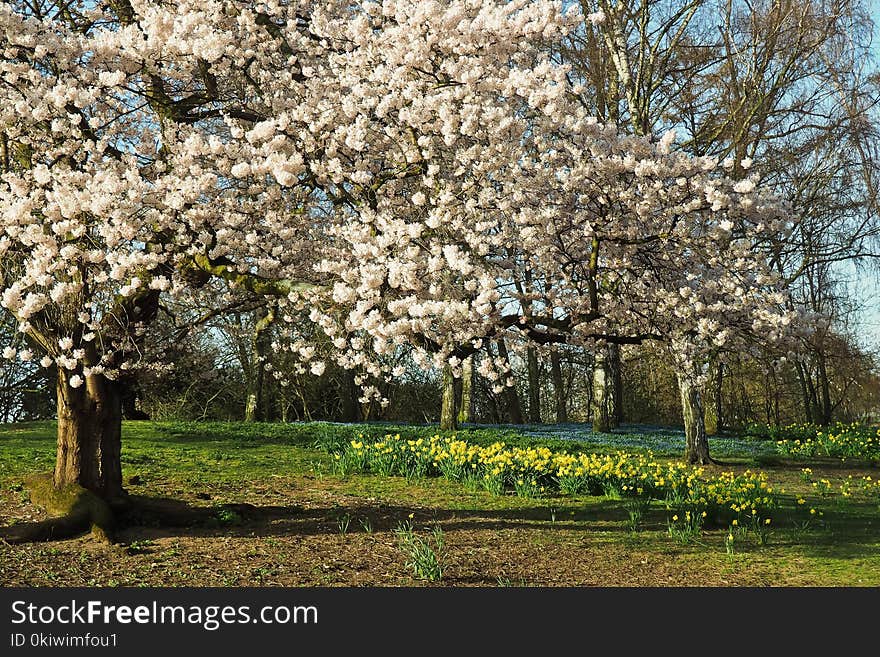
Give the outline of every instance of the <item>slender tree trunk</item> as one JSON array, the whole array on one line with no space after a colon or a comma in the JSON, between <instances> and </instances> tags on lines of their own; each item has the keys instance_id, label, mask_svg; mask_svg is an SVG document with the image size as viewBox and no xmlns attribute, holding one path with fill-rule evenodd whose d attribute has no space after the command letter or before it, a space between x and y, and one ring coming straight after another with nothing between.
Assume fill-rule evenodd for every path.
<instances>
[{"instance_id":1,"label":"slender tree trunk","mask_svg":"<svg viewBox=\"0 0 880 657\"><path fill-rule=\"evenodd\" d=\"M716 434L720 434L724 430L723 387L724 365L720 360L717 364L716 374L714 382L714 402L716 421Z\"/></svg>"},{"instance_id":2,"label":"slender tree trunk","mask_svg":"<svg viewBox=\"0 0 880 657\"><path fill-rule=\"evenodd\" d=\"M832 407L830 393L830 387L825 358L824 353L818 352L818 377L819 391L821 396L820 419L820 425L825 426L831 423Z\"/></svg>"},{"instance_id":3,"label":"slender tree trunk","mask_svg":"<svg viewBox=\"0 0 880 657\"><path fill-rule=\"evenodd\" d=\"M774 422L777 427L781 425L780 408L780 391L778 382L775 375L774 377Z\"/></svg>"},{"instance_id":4,"label":"slender tree trunk","mask_svg":"<svg viewBox=\"0 0 880 657\"><path fill-rule=\"evenodd\" d=\"M623 420L623 376L620 350L620 346L616 344L607 344L607 354L606 365L608 373L610 418L610 426L613 428L618 428Z\"/></svg>"},{"instance_id":5,"label":"slender tree trunk","mask_svg":"<svg viewBox=\"0 0 880 657\"><path fill-rule=\"evenodd\" d=\"M556 422L562 424L568 422L567 409L567 404L564 380L562 372L560 355L556 349L551 352L551 374L554 391L556 410Z\"/></svg>"},{"instance_id":6,"label":"slender tree trunk","mask_svg":"<svg viewBox=\"0 0 880 657\"><path fill-rule=\"evenodd\" d=\"M507 413L511 424L524 424L523 416L519 397L515 386L505 386L504 394L506 403ZM497 343L500 355L505 362L509 363L509 355L504 340L500 339Z\"/></svg>"},{"instance_id":7,"label":"slender tree trunk","mask_svg":"<svg viewBox=\"0 0 880 657\"><path fill-rule=\"evenodd\" d=\"M604 349L598 349L594 356L592 396L592 426L594 432L609 432L613 427L611 399L612 395L611 389L612 385L609 375L607 361L607 355Z\"/></svg>"},{"instance_id":8,"label":"slender tree trunk","mask_svg":"<svg viewBox=\"0 0 880 657\"><path fill-rule=\"evenodd\" d=\"M808 423L812 421L813 417L808 389L807 386L804 369L800 362L796 362L796 370L801 389L803 406L804 420Z\"/></svg>"},{"instance_id":9,"label":"slender tree trunk","mask_svg":"<svg viewBox=\"0 0 880 657\"><path fill-rule=\"evenodd\" d=\"M821 414L817 392L813 381L812 374L809 369L805 369L805 380L808 393L808 397L810 401L810 422L817 424L821 424Z\"/></svg>"},{"instance_id":10,"label":"slender tree trunk","mask_svg":"<svg viewBox=\"0 0 880 657\"><path fill-rule=\"evenodd\" d=\"M529 398L529 422L535 424L541 423L540 404L540 387L539 364L537 352L533 347L528 347L527 352L528 386Z\"/></svg>"},{"instance_id":11,"label":"slender tree trunk","mask_svg":"<svg viewBox=\"0 0 880 657\"><path fill-rule=\"evenodd\" d=\"M124 499L125 495L122 485L121 454L122 393L120 384L101 375L93 375L85 378L85 383L76 388L69 386L69 372L60 370L57 382L57 452L53 483L57 489L75 483L93 492L103 499L110 502Z\"/></svg>"},{"instance_id":12,"label":"slender tree trunk","mask_svg":"<svg viewBox=\"0 0 880 657\"><path fill-rule=\"evenodd\" d=\"M708 464L713 462L710 456L708 440L705 428L705 418L702 394L699 387L688 373L679 371L677 376L679 385L686 441L685 458L686 462L692 464Z\"/></svg>"},{"instance_id":13,"label":"slender tree trunk","mask_svg":"<svg viewBox=\"0 0 880 657\"><path fill-rule=\"evenodd\" d=\"M252 422L265 419L264 398L264 367L263 362L268 351L268 329L274 320L274 314L271 309L267 309L265 314L256 323L251 339L251 375L248 381L248 391L245 410L245 422Z\"/></svg>"},{"instance_id":14,"label":"slender tree trunk","mask_svg":"<svg viewBox=\"0 0 880 657\"><path fill-rule=\"evenodd\" d=\"M457 416L456 391L456 380L453 375L451 366L447 365L443 368L442 389L442 401L440 421L440 430L454 430L458 428Z\"/></svg>"},{"instance_id":15,"label":"slender tree trunk","mask_svg":"<svg viewBox=\"0 0 880 657\"><path fill-rule=\"evenodd\" d=\"M458 423L460 424L473 422L474 412L474 386L475 372L473 366L473 357L468 357L463 361L462 368L460 403L458 415Z\"/></svg>"}]
</instances>

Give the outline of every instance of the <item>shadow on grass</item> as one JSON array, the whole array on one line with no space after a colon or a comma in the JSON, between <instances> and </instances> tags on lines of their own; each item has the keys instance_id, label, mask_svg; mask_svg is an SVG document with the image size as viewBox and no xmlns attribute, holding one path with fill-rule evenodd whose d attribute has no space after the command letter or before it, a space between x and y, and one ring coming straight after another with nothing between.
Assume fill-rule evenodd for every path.
<instances>
[{"instance_id":1,"label":"shadow on grass","mask_svg":"<svg viewBox=\"0 0 880 657\"><path fill-rule=\"evenodd\" d=\"M582 507L556 504L517 509L418 509L408 506L377 503L342 506L338 505L306 508L299 505L276 505L226 504L211 506L195 505L183 500L132 495L132 507L119 517L120 532L136 529L145 534L152 530L165 536L272 536L337 534L343 531L363 531L362 521L367 522L371 531L392 531L401 523L410 520L416 525L442 524L444 530L513 530L536 529L559 531L587 531L594 530L624 532L629 530L619 524L628 515L622 501L608 500L586 510ZM648 512L642 526L648 529L660 527L659 514Z\"/></svg>"},{"instance_id":2,"label":"shadow on grass","mask_svg":"<svg viewBox=\"0 0 880 657\"><path fill-rule=\"evenodd\" d=\"M275 505L226 504L215 506L202 506L175 499L137 496L131 510L121 519L120 536L135 532L140 538L175 537L274 537L328 535L365 532L364 522L372 533L393 531L403 522L411 521L414 526L423 528L438 524L446 531L509 531L536 530L564 534L579 532L622 537L634 535L626 523L628 512L625 501L613 499L601 500L589 507L555 504L556 500L548 500L546 505L517 509L414 509L409 506L382 503L311 507ZM793 529L791 519L774 531L771 546L796 550L806 556L854 559L870 557L880 554L880 518L874 505L852 505L847 512L828 511L823 520L804 530ZM653 507L645 512L640 523L640 532L663 532L666 528L669 511ZM719 525L707 525L707 531L726 529Z\"/></svg>"},{"instance_id":3,"label":"shadow on grass","mask_svg":"<svg viewBox=\"0 0 880 657\"><path fill-rule=\"evenodd\" d=\"M402 522L411 522L417 531L426 531L437 523L447 532L495 532L542 531L562 537L579 533L602 541L654 540L663 539L670 511L655 506L644 512L638 532L632 532L627 522L628 510L625 500L594 498L592 505L560 504L561 500L550 498L527 508L511 509L478 509L418 508L397 504L371 503L306 507L299 505L201 504L175 498L133 495L127 510L117 515L117 540L123 545L163 538L211 538L224 537L245 539L320 536L394 531ZM828 508L823 519L811 519L808 526L798 525L797 515L787 514L774 526L769 547L787 554L816 558L856 560L876 558L880 553L880 517L876 505L851 503L846 509ZM726 526L706 525L707 532L725 531Z\"/></svg>"}]
</instances>

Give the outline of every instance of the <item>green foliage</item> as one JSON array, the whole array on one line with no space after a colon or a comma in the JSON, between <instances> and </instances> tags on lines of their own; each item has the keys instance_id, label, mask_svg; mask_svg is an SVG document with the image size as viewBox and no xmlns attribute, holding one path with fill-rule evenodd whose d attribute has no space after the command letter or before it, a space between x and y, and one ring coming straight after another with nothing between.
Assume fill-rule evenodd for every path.
<instances>
[{"instance_id":1,"label":"green foliage","mask_svg":"<svg viewBox=\"0 0 880 657\"><path fill-rule=\"evenodd\" d=\"M241 524L242 518L240 514L234 510L223 506L219 506L215 508L214 515L217 522L221 525L228 526Z\"/></svg>"},{"instance_id":2,"label":"green foliage","mask_svg":"<svg viewBox=\"0 0 880 657\"><path fill-rule=\"evenodd\" d=\"M647 455L585 454L576 444L547 442L553 452L586 459L589 467L550 479L550 488L540 502L515 495L507 468L495 475L467 461L461 478L449 482L439 468L420 481L375 475L367 468L356 476L316 478L315 469L331 472L334 453L313 448L323 430L351 441L360 433L374 441L384 438L386 427L344 426L328 424L288 425L230 423L124 422L122 463L126 482L135 473L144 479L134 492L140 495L181 495L191 503L195 492L215 490L217 499L267 504L267 489L281 497L294 490L300 502L311 500L325 532L336 535L338 506L325 518L327 500L359 500L348 512L358 519L369 517L370 529L347 540L378 544L390 538L378 529L388 526L385 505L437 509L462 518L476 517L489 552L496 537L498 549L506 549L506 533L478 519L502 517L511 528L524 521L536 543L559 545L570 556L582 555L585 546L600 544L612 563L622 550L664 565L658 572L682 566L681 554L705 563L709 571L729 569L730 582L826 585L880 585L876 530L880 488L875 470L839 469L836 464L810 464L813 471L771 466L772 492L761 489L760 475L744 476L742 464L733 480L709 486L718 469L706 469L703 474ZM105 573L91 570L80 580L74 579L83 571L63 555L79 557L81 546L76 540L22 547L0 545L0 581L57 585L158 584L201 585L205 582L245 583L237 572L193 571L179 561L194 557L187 543L157 539L153 546L134 544L134 550L149 549L149 556L126 554L127 549L106 553L112 568ZM50 470L55 454L54 422L0 426L0 490L13 505L28 492L21 482L30 474ZM669 550L669 528L659 514L668 498L670 506L666 519L683 510L706 510L701 539L695 536L686 550ZM748 552L761 540L752 526L751 509L760 492L759 517L772 517L771 552L756 559ZM242 541L264 541L283 567L299 554L301 534L291 530L296 539L248 537ZM628 511L647 500L663 527L641 520L637 537L622 529L632 529ZM514 447L532 451L532 461L541 462L541 439L508 442L502 457L512 456ZM488 582L520 584L520 571L488 570ZM618 479L622 499L610 501L603 497L603 484ZM829 496L822 498L811 483L824 478L831 482ZM724 537L732 533L737 560L725 556ZM410 439L434 435L430 427L411 427ZM443 580L457 583L452 566L441 560ZM660 475L681 469L688 475L660 480ZM484 450L499 440L467 444ZM433 537L426 529L421 536L434 549ZM781 502L778 507L766 507L763 497ZM717 495L738 508L720 505ZM572 489L564 490L564 481L574 482ZM504 560L504 552L487 556ZM154 538L148 531L137 538ZM745 490L732 495L740 483ZM472 480L472 489L460 485Z\"/></svg>"},{"instance_id":3,"label":"green foliage","mask_svg":"<svg viewBox=\"0 0 880 657\"><path fill-rule=\"evenodd\" d=\"M812 425L796 425L792 431L785 430L785 438L778 438L777 447L779 453L788 456L798 458L827 457L868 461L880 460L880 429L855 424L838 424L828 427L819 427Z\"/></svg>"},{"instance_id":4,"label":"green foliage","mask_svg":"<svg viewBox=\"0 0 880 657\"><path fill-rule=\"evenodd\" d=\"M643 497L632 497L625 500L624 506L627 511L627 526L632 532L636 532L641 528L643 517L650 505L650 500Z\"/></svg>"},{"instance_id":5,"label":"green foliage","mask_svg":"<svg viewBox=\"0 0 880 657\"><path fill-rule=\"evenodd\" d=\"M415 468L425 476L443 476L469 485L472 490L478 482L495 495L510 491L519 497L531 499L559 494L602 493L610 499L638 499L645 505L653 499L665 500L669 507L723 524L736 517L746 518L756 513L768 518L778 504L777 496L764 474L747 471L741 474L726 472L709 476L701 469L659 461L649 455L618 452L613 455L586 454L552 450L545 447L510 447L501 441L484 446L437 434L429 438L406 438L399 434L388 434L370 443L366 438L353 440L334 457L347 473L356 463L361 472L387 476L406 476ZM638 525L640 515L631 522Z\"/></svg>"},{"instance_id":6,"label":"green foliage","mask_svg":"<svg viewBox=\"0 0 880 657\"><path fill-rule=\"evenodd\" d=\"M133 541L126 546L126 553L132 555L146 554L151 552L151 551L156 545L155 541L148 539L138 540Z\"/></svg>"},{"instance_id":7,"label":"green foliage","mask_svg":"<svg viewBox=\"0 0 880 657\"><path fill-rule=\"evenodd\" d=\"M431 537L424 538L415 533L411 520L408 520L399 524L395 531L401 550L407 558L406 565L413 573L416 578L431 581L440 581L442 577L442 563L445 538L441 527L437 525L432 529Z\"/></svg>"},{"instance_id":8,"label":"green foliage","mask_svg":"<svg viewBox=\"0 0 880 657\"><path fill-rule=\"evenodd\" d=\"M689 510L674 514L668 519L667 529L669 536L678 542L683 544L687 544L693 542L701 536L704 516L700 513L695 513Z\"/></svg>"}]
</instances>

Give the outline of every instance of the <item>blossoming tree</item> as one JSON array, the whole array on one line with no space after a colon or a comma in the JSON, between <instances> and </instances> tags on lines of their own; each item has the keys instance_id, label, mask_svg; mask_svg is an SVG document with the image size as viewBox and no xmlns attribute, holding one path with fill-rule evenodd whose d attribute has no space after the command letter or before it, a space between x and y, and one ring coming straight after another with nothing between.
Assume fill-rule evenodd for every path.
<instances>
[{"instance_id":1,"label":"blossoming tree","mask_svg":"<svg viewBox=\"0 0 880 657\"><path fill-rule=\"evenodd\" d=\"M406 343L420 363L459 366L488 339L512 331L533 344L687 338L688 349L733 335L737 327L774 332L785 322L774 281L752 245L763 233L785 229L785 216L748 180L734 185L717 172L717 162L668 153L669 139L622 138L582 110L565 71L543 48L579 20L547 0L492 0L351 2L159 2L116 0L97 4L18 0L0 6L0 306L14 317L29 346L4 352L6 359L34 360L58 370L58 445L55 486L77 483L108 500L122 499L120 385L129 371L151 364L143 355L144 336L159 311L160 299L220 276L251 295L272 295L276 321L289 321L303 311L329 335L341 363L375 377L389 376L381 357ZM316 374L324 367L308 344L288 344ZM482 358L481 373L503 384L506 363ZM683 363L698 361L683 349Z\"/></svg>"}]
</instances>

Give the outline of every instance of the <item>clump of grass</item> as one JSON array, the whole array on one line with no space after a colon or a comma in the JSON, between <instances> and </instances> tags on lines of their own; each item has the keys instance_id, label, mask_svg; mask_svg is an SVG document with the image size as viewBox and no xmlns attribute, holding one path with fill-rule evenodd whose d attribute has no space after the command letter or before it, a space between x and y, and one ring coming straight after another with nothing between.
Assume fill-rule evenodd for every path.
<instances>
[{"instance_id":1,"label":"clump of grass","mask_svg":"<svg viewBox=\"0 0 880 657\"><path fill-rule=\"evenodd\" d=\"M627 499L624 505L627 511L627 525L631 532L637 532L641 527L644 514L650 505L650 500L642 497L632 497Z\"/></svg>"},{"instance_id":2,"label":"clump of grass","mask_svg":"<svg viewBox=\"0 0 880 657\"><path fill-rule=\"evenodd\" d=\"M416 578L431 581L440 581L443 573L442 563L445 540L442 529L438 524L433 528L431 538L424 538L415 533L411 520L408 520L399 524L395 531L401 550L407 558L406 565L413 573Z\"/></svg>"},{"instance_id":3,"label":"clump of grass","mask_svg":"<svg viewBox=\"0 0 880 657\"><path fill-rule=\"evenodd\" d=\"M237 525L242 523L243 519L241 515L233 509L223 506L216 506L214 510L214 519L218 524L226 526Z\"/></svg>"},{"instance_id":4,"label":"clump of grass","mask_svg":"<svg viewBox=\"0 0 880 657\"><path fill-rule=\"evenodd\" d=\"M675 513L668 522L668 533L670 537L683 544L691 543L700 537L702 533L703 515L686 510L686 511Z\"/></svg>"},{"instance_id":5,"label":"clump of grass","mask_svg":"<svg viewBox=\"0 0 880 657\"><path fill-rule=\"evenodd\" d=\"M769 539L771 534L771 518L762 518L757 515L753 515L750 520L752 532L754 533L756 541L759 546L765 546L769 543Z\"/></svg>"},{"instance_id":6,"label":"clump of grass","mask_svg":"<svg viewBox=\"0 0 880 657\"><path fill-rule=\"evenodd\" d=\"M731 527L728 532L726 536L724 542L726 554L732 557L735 553L735 538L734 529L735 528Z\"/></svg>"},{"instance_id":7,"label":"clump of grass","mask_svg":"<svg viewBox=\"0 0 880 657\"><path fill-rule=\"evenodd\" d=\"M340 534L345 535L347 534L351 521L351 515L348 513L342 513L337 518L337 526Z\"/></svg>"}]
</instances>

